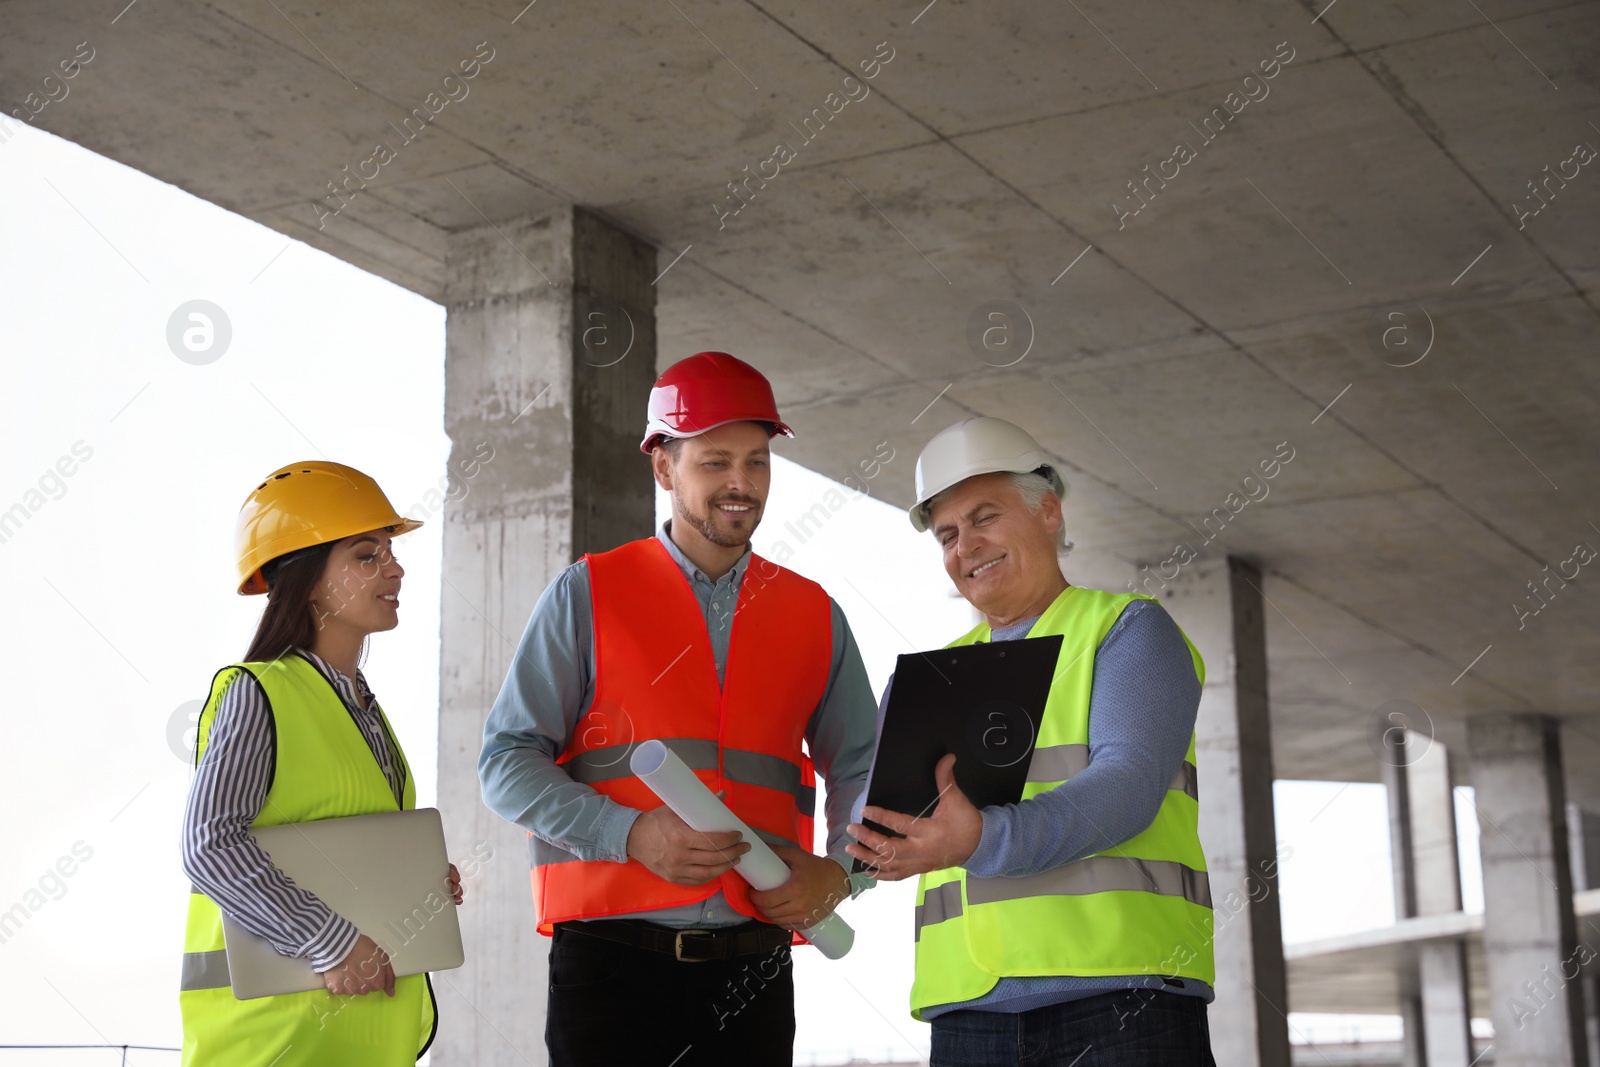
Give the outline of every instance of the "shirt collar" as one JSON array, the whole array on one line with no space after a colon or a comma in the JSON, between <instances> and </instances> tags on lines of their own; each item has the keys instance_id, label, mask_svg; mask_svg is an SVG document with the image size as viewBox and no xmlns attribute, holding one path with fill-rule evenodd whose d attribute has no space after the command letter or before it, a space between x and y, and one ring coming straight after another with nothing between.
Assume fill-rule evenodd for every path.
<instances>
[{"instance_id":1,"label":"shirt collar","mask_svg":"<svg viewBox=\"0 0 1600 1067\"><path fill-rule=\"evenodd\" d=\"M995 640L1011 640L1025 638L1031 630L1038 622L1042 615L1037 615L1029 619L1019 621L1010 625L996 629L991 628L991 638Z\"/></svg>"},{"instance_id":2,"label":"shirt collar","mask_svg":"<svg viewBox=\"0 0 1600 1067\"><path fill-rule=\"evenodd\" d=\"M327 678L335 684L336 688L347 687L352 693L360 697L359 703L364 707L372 703L372 694L366 683L363 673L358 669L354 681L326 660L307 649L298 650Z\"/></svg>"},{"instance_id":3,"label":"shirt collar","mask_svg":"<svg viewBox=\"0 0 1600 1067\"><path fill-rule=\"evenodd\" d=\"M711 579L690 560L673 541L670 535L671 519L663 521L656 534L657 539L662 543L671 557L690 580L711 583ZM736 587L742 585L742 578L752 555L751 546L747 543L745 550L729 571L719 581L728 581Z\"/></svg>"}]
</instances>

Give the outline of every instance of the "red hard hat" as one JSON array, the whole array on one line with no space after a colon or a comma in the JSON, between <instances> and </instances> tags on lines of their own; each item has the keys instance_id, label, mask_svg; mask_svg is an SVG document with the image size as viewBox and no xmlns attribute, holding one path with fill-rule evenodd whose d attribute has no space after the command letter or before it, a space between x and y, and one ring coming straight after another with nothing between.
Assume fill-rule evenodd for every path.
<instances>
[{"instance_id":1,"label":"red hard hat","mask_svg":"<svg viewBox=\"0 0 1600 1067\"><path fill-rule=\"evenodd\" d=\"M780 420L770 383L757 369L725 352L702 352L673 364L658 378L649 397L647 426L640 451L650 453L661 436L680 438L695 436L731 422L753 421L768 423L770 436L780 433L793 438L793 431Z\"/></svg>"}]
</instances>

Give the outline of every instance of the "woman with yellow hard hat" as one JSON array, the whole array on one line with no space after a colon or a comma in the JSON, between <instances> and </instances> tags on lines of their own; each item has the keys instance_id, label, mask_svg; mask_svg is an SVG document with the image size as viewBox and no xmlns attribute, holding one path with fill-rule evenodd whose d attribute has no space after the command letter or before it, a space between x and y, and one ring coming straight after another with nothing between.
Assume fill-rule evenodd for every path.
<instances>
[{"instance_id":1,"label":"woman with yellow hard hat","mask_svg":"<svg viewBox=\"0 0 1600 1067\"><path fill-rule=\"evenodd\" d=\"M184 1028L182 1064L226 1067L414 1063L432 1041L436 1014L426 974L398 978L375 942L277 869L248 832L253 827L414 808L414 783L401 747L358 667L369 634L396 628L403 571L391 548L392 539L422 524L400 516L371 477L343 464L318 461L284 466L254 488L240 511L237 528L239 594L267 594L266 606L244 660L218 671L198 723L195 772L184 817L183 864L192 883L179 998ZM229 983L221 920L224 910L245 928L269 940L280 953L305 959L323 977L324 989L246 1000L235 999ZM448 890L461 903L459 875L450 865Z\"/></svg>"}]
</instances>

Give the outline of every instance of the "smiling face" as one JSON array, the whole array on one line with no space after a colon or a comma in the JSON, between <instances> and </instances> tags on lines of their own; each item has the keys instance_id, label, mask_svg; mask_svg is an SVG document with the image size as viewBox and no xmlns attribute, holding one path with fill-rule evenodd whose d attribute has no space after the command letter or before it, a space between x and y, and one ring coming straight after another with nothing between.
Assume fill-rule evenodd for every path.
<instances>
[{"instance_id":1,"label":"smiling face","mask_svg":"<svg viewBox=\"0 0 1600 1067\"><path fill-rule=\"evenodd\" d=\"M398 624L399 592L405 571L393 554L390 534L383 528L343 539L334 546L310 600L319 629L334 626L346 629L360 636L395 628Z\"/></svg>"},{"instance_id":2,"label":"smiling face","mask_svg":"<svg viewBox=\"0 0 1600 1067\"><path fill-rule=\"evenodd\" d=\"M998 627L1041 613L1066 585L1058 560L1056 535L1062 520L1060 502L1054 493L1045 493L1038 512L1030 512L1008 473L991 473L968 478L936 497L930 507L929 526L942 549L945 569L961 595Z\"/></svg>"},{"instance_id":3,"label":"smiling face","mask_svg":"<svg viewBox=\"0 0 1600 1067\"><path fill-rule=\"evenodd\" d=\"M665 446L655 449L652 458L657 483L672 493L674 518L706 544L732 550L745 546L759 523L770 487L771 465L768 430L764 424L753 422L732 423L681 441L674 456Z\"/></svg>"}]
</instances>

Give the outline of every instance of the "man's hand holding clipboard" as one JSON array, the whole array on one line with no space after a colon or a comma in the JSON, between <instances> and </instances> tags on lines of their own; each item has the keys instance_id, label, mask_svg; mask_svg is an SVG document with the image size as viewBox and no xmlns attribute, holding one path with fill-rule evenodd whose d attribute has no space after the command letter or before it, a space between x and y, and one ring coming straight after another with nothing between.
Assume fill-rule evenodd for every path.
<instances>
[{"instance_id":1,"label":"man's hand holding clipboard","mask_svg":"<svg viewBox=\"0 0 1600 1067\"><path fill-rule=\"evenodd\" d=\"M846 827L858 843L848 845L845 850L864 865L866 872L881 881L897 881L934 870L963 865L977 847L984 827L981 812L969 801L956 782L953 770L957 757L947 753L935 767L935 782L939 789L939 800L933 812L925 817L896 812L870 805L862 810L862 819L893 831L896 836L887 836L858 823Z\"/></svg>"},{"instance_id":2,"label":"man's hand holding clipboard","mask_svg":"<svg viewBox=\"0 0 1600 1067\"><path fill-rule=\"evenodd\" d=\"M847 828L857 842L846 847L859 869L888 882L963 864L979 844L983 827L981 807L1020 801L1063 639L1050 637L965 646L900 656L889 694L861 821Z\"/></svg>"}]
</instances>

